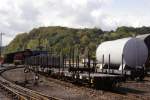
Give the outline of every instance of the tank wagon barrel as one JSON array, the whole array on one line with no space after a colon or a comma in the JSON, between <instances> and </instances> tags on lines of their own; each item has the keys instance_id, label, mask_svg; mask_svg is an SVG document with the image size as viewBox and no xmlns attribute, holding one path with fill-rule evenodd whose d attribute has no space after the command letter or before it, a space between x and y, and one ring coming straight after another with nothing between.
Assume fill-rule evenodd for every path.
<instances>
[{"instance_id":1,"label":"tank wagon barrel","mask_svg":"<svg viewBox=\"0 0 150 100\"><path fill-rule=\"evenodd\" d=\"M103 60L103 55L104 57L104 62L103 62L104 64L108 64L109 62L109 55L110 57L110 64L117 65L119 65L119 67L122 63L122 57L123 55L123 60L124 64L132 68L136 68L138 66L143 66L144 62L145 63L148 56L148 51L146 46L143 41L140 40L135 38L123 38L125 39L120 39L112 41L103 42L103 43L99 45L96 51L96 57L98 62L101 63L102 63Z\"/></svg>"}]
</instances>

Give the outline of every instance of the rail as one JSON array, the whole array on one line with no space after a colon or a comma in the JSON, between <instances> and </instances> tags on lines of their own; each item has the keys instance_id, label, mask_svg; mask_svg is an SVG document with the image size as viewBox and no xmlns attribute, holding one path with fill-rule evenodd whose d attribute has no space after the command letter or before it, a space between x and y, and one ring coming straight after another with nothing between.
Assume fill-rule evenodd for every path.
<instances>
[{"instance_id":1,"label":"rail","mask_svg":"<svg viewBox=\"0 0 150 100\"><path fill-rule=\"evenodd\" d=\"M9 81L2 76L0 76L0 87L4 89L6 91L7 91L12 94L12 95L15 99L16 100L62 100L60 99L55 97L49 96L33 90L25 88L15 84L15 83ZM13 68L5 69L2 71L0 72L8 71L6 70L14 69L14 66Z\"/></svg>"}]
</instances>

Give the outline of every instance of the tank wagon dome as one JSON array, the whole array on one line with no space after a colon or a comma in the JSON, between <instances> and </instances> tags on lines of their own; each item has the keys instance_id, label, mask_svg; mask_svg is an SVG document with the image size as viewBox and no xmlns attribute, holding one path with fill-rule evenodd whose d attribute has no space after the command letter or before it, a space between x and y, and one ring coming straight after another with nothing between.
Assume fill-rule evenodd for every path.
<instances>
[{"instance_id":1,"label":"tank wagon dome","mask_svg":"<svg viewBox=\"0 0 150 100\"><path fill-rule=\"evenodd\" d=\"M149 54L150 52L150 33L148 34L138 35L136 38L140 39L144 41L148 49Z\"/></svg>"},{"instance_id":2,"label":"tank wagon dome","mask_svg":"<svg viewBox=\"0 0 150 100\"><path fill-rule=\"evenodd\" d=\"M135 38L141 39L140 40L144 41L148 49L148 56L147 60L145 64L145 67L148 67L146 68L150 67L150 34L142 34L144 35L139 35Z\"/></svg>"},{"instance_id":3,"label":"tank wagon dome","mask_svg":"<svg viewBox=\"0 0 150 100\"><path fill-rule=\"evenodd\" d=\"M104 64L108 64L109 62L109 54L110 56L110 64L118 65L118 66L122 64L122 54L123 56L123 60L124 64L125 64L133 68L135 68L137 66L143 66L143 63L144 65L146 61L148 56L148 52L147 48L145 44L142 40L135 38L122 38L124 39L120 39L111 41L104 42L99 45L96 51L96 58L99 63L105 62L104 63Z\"/></svg>"}]
</instances>

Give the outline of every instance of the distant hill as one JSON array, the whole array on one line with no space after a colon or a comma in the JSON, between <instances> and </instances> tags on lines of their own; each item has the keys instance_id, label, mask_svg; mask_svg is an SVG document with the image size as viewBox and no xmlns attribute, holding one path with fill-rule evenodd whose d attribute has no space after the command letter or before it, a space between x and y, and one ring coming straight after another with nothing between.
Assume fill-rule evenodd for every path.
<instances>
[{"instance_id":1,"label":"distant hill","mask_svg":"<svg viewBox=\"0 0 150 100\"><path fill-rule=\"evenodd\" d=\"M104 41L121 38L135 35L140 34L145 34L150 33L150 27L132 28L134 27L125 27L125 26L117 28L115 31L102 31L101 29L95 28L76 29L72 28L62 27L58 26L54 26L52 27L42 27L36 28L32 30L28 33L24 33L17 35L13 41L7 46L6 47L4 53L8 53L16 51L18 51L26 49L31 49L36 50L34 49L39 49L39 45L43 50L51 50L52 47L54 51L59 52L62 50L64 53L68 52L71 47L76 49L79 48L79 52L81 53L85 52L89 49L93 56L95 54L96 46L102 42Z\"/></svg>"}]
</instances>

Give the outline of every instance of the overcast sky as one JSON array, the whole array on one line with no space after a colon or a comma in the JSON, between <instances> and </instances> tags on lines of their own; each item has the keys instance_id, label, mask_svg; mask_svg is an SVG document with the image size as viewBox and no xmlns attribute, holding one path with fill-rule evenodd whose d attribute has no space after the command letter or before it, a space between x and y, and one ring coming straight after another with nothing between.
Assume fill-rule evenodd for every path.
<instances>
[{"instance_id":1,"label":"overcast sky","mask_svg":"<svg viewBox=\"0 0 150 100\"><path fill-rule=\"evenodd\" d=\"M7 45L16 35L22 32L27 32L36 27L45 26L64 26L76 28L98 27L104 30L113 30L117 28L115 27L122 26L130 26L137 27L146 26L150 26L150 0L0 0L0 32L4 32L5 34L3 37L3 45Z\"/></svg>"}]
</instances>

